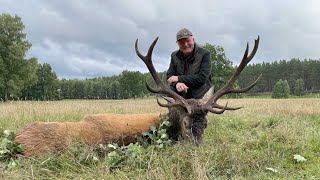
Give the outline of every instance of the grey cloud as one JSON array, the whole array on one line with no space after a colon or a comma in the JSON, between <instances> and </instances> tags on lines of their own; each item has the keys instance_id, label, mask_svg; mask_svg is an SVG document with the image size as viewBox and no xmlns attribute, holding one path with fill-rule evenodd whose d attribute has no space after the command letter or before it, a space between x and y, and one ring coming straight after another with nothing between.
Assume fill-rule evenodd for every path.
<instances>
[{"instance_id":1,"label":"grey cloud","mask_svg":"<svg viewBox=\"0 0 320 180\"><path fill-rule=\"evenodd\" d=\"M159 40L154 51L154 63L158 71L165 71L168 66L171 52L177 49L175 42L175 34L181 27L186 27L193 31L197 43L203 44L208 43L223 46L226 52L227 57L236 64L240 61L247 42L252 46L258 34L261 38L260 46L254 62L270 61L282 59L299 58L319 58L320 34L320 24L316 22L320 15L318 9L320 2L315 0L305 1L281 1L271 0L253 1L249 0L239 1L228 0L224 1L201 0L197 2L188 0L182 2L177 0L135 1L128 0L120 1L101 0L89 1L53 1L41 0L19 1L15 0L7 1L0 0L0 12L20 15L26 27L27 37L33 46L28 55L37 57L40 62L46 62L51 64L59 77L71 78L76 77L80 78L117 75L124 70L147 72L146 67L134 53L134 41L139 37L139 47L142 52L146 53L152 41L159 35Z\"/></svg>"}]
</instances>

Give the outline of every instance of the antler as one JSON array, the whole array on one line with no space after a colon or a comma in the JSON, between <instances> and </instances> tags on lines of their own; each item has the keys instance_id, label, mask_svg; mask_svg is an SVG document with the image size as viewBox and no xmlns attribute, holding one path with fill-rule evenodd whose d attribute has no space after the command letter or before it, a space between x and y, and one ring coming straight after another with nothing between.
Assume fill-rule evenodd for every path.
<instances>
[{"instance_id":1,"label":"antler","mask_svg":"<svg viewBox=\"0 0 320 180\"><path fill-rule=\"evenodd\" d=\"M157 73L153 65L152 60L152 54L155 44L157 43L158 37L157 37L150 46L148 52L146 56L143 56L140 52L138 48L138 39L136 40L135 45L135 49L136 53L143 61L146 65L148 69L156 83L158 87L157 89L152 88L148 85L146 81L145 80L145 84L147 88L150 92L156 93L160 94L159 93L167 95L167 96L172 98L177 102L173 103L165 104L160 103L157 98L157 100L158 104L163 107L170 107L179 105L187 109L188 113L188 114L192 114L192 109L185 99L175 92L170 89L165 85L163 83Z\"/></svg>"},{"instance_id":2,"label":"antler","mask_svg":"<svg viewBox=\"0 0 320 180\"><path fill-rule=\"evenodd\" d=\"M214 94L212 96L207 102L207 103L203 105L203 109L207 111L209 111L213 113L217 113L217 110L212 109L215 108L223 109L222 110L218 112L224 112L224 110L234 110L242 108L230 108L226 106L228 105L222 106L217 104L216 101L221 97L226 94L233 93L238 93L245 92L253 88L261 76L261 75L250 85L248 87L241 89L234 89L233 86L235 82L238 78L240 74L245 67L251 60L254 56L258 48L259 42L259 37L260 39L259 35L258 37L255 41L254 47L252 51L248 57L249 46L248 43L244 54L241 62L236 71L232 76L225 86L219 90Z\"/></svg>"}]
</instances>

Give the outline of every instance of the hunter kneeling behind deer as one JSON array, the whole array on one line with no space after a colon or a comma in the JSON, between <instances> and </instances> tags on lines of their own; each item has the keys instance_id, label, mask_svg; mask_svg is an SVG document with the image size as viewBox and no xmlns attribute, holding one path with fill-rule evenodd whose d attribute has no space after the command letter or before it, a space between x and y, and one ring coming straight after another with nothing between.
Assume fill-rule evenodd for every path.
<instances>
[{"instance_id":1,"label":"hunter kneeling behind deer","mask_svg":"<svg viewBox=\"0 0 320 180\"><path fill-rule=\"evenodd\" d=\"M22 153L27 156L37 154L61 151L71 143L81 142L90 145L117 143L120 145L126 145L137 140L142 133L148 131L150 126L154 126L158 127L160 118L158 114L96 114L86 116L81 122L37 122L31 124L17 133L15 141L26 145L27 150ZM171 124L167 134L174 140L178 140L179 137L198 145L202 142L202 136L207 125L207 113L221 114L226 110L236 110L242 107L230 107L217 104L217 100L224 95L230 93L238 93L248 91L255 85L259 78L251 85L243 89L234 89L233 86L241 72L254 56L258 48L259 40L259 36L254 45L252 52L248 55L248 44L241 62L235 72L225 86L214 93L213 86L205 93L201 99L187 99L178 94L180 92L186 92L185 90L181 91L171 89L163 83L156 72L152 62L152 53L158 38L155 39L151 45L146 56L143 56L138 49L138 39L135 44L135 49L138 56L143 60L156 83L158 87L154 88L145 83L148 90L153 93L167 95L163 98L169 103L163 104L157 98L157 103L162 107L167 107L169 111L167 115Z\"/></svg>"}]
</instances>

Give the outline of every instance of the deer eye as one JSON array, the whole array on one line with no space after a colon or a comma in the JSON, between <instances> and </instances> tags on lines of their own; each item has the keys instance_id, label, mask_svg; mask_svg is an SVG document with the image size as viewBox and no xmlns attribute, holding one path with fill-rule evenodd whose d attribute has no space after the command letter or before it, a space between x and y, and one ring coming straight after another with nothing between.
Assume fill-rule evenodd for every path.
<instances>
[{"instance_id":1,"label":"deer eye","mask_svg":"<svg viewBox=\"0 0 320 180\"><path fill-rule=\"evenodd\" d=\"M183 118L183 122L182 122L184 127L187 128L191 128L192 120L192 119L188 117L184 117L186 118Z\"/></svg>"}]
</instances>

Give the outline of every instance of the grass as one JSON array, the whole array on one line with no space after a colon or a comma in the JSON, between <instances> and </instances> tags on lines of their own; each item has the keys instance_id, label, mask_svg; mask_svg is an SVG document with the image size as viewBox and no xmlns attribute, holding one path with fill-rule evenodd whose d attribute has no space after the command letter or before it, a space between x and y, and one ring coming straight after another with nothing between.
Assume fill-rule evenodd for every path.
<instances>
[{"instance_id":1,"label":"grass","mask_svg":"<svg viewBox=\"0 0 320 180\"><path fill-rule=\"evenodd\" d=\"M209 114L209 123L205 132L203 145L196 147L182 141L162 151L149 147L143 155L136 158L130 158L122 163L116 168L109 168L106 159L100 159L98 163L81 163L81 159L92 152L91 147L79 146L72 146L64 153L60 155L54 155L50 154L42 156L21 159L18 167L9 171L0 169L0 179L320 179L320 100L316 98L275 100L271 99L223 99L219 104L224 104L227 100L231 106L244 106L244 108L236 111L228 111L221 115ZM72 101L46 102L12 102L0 104L0 128L17 131L33 121L79 121L85 114L108 113L165 113L165 109L158 106L155 99L147 99L112 101L99 100L95 101ZM295 153L308 159L304 162L297 162L294 158ZM266 169L273 168L276 172Z\"/></svg>"}]
</instances>

